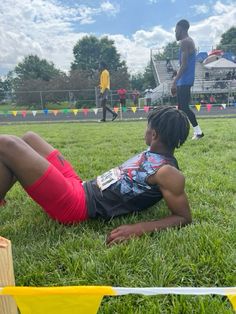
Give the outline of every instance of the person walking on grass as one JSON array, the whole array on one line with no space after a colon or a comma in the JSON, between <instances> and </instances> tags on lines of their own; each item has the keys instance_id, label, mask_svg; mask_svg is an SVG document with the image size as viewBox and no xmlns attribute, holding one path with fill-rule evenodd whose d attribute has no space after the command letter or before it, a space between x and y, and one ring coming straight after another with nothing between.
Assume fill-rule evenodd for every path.
<instances>
[{"instance_id":1,"label":"person walking on grass","mask_svg":"<svg viewBox=\"0 0 236 314\"><path fill-rule=\"evenodd\" d=\"M109 245L127 240L133 237L138 237L145 233L154 232L173 227L181 227L191 223L191 214L187 197L185 193L185 180L183 175L179 170L177 161L174 156L174 150L184 144L189 132L189 123L185 113L172 107L159 107L149 113L145 139L146 144L149 148L126 161L121 165L110 170L94 179L83 182L67 160L54 148L37 134L29 131L21 138L11 135L0 135L0 197L2 202L16 180L18 181L33 200L40 205L51 218L65 224L78 223L89 219L102 218L109 221L113 217L142 211L164 199L170 211L167 217L156 220L141 222L134 224L123 225L111 231L106 238Z\"/></svg>"},{"instance_id":2,"label":"person walking on grass","mask_svg":"<svg viewBox=\"0 0 236 314\"><path fill-rule=\"evenodd\" d=\"M99 121L104 122L106 122L106 111L109 111L113 116L112 121L113 121L117 118L118 114L110 109L107 105L107 103L110 87L110 75L105 62L101 62L100 65L101 74L100 75L100 96L101 104L103 111L103 118Z\"/></svg>"},{"instance_id":3,"label":"person walking on grass","mask_svg":"<svg viewBox=\"0 0 236 314\"><path fill-rule=\"evenodd\" d=\"M204 135L197 121L194 112L189 108L191 95L190 90L194 83L195 72L196 52L195 45L193 40L188 34L188 30L190 26L188 20L180 20L176 25L175 32L177 42L180 41L180 50L179 55L180 67L175 77L171 88L171 92L173 96L177 95L177 99L179 108L185 112L189 119L192 125L194 130L194 134L192 139L197 140L203 137Z\"/></svg>"}]
</instances>

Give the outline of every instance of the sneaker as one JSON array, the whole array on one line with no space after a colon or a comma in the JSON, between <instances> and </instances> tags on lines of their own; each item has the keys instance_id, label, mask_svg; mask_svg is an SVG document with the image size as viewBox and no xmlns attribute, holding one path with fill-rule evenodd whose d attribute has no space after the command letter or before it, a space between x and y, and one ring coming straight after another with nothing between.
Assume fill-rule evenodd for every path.
<instances>
[{"instance_id":1,"label":"sneaker","mask_svg":"<svg viewBox=\"0 0 236 314\"><path fill-rule=\"evenodd\" d=\"M105 119L101 119L101 120L98 121L100 122L106 122L106 120Z\"/></svg>"},{"instance_id":2,"label":"sneaker","mask_svg":"<svg viewBox=\"0 0 236 314\"><path fill-rule=\"evenodd\" d=\"M113 115L112 121L114 121L118 116L117 112L116 114L115 112Z\"/></svg>"},{"instance_id":3,"label":"sneaker","mask_svg":"<svg viewBox=\"0 0 236 314\"><path fill-rule=\"evenodd\" d=\"M204 138L204 133L200 133L202 134L195 134L193 135L192 140L198 140L202 138L203 136Z\"/></svg>"}]
</instances>

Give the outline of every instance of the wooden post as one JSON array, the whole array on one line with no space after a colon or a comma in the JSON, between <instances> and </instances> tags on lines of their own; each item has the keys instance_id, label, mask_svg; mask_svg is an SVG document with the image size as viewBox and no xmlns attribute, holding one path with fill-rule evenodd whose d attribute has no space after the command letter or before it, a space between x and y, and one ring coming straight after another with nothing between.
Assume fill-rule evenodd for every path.
<instances>
[{"instance_id":1,"label":"wooden post","mask_svg":"<svg viewBox=\"0 0 236 314\"><path fill-rule=\"evenodd\" d=\"M0 287L9 286L15 286L14 272L13 267L13 263L11 246L11 242L8 240L2 237L0 237ZM0 313L3 314L16 314L18 313L16 304L14 300L11 296L0 296Z\"/></svg>"}]
</instances>

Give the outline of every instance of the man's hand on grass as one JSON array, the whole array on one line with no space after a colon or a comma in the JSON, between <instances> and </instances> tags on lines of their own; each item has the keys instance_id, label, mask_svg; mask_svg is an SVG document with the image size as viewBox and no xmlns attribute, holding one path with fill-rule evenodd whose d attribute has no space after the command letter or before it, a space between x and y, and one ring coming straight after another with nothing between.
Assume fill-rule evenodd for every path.
<instances>
[{"instance_id":1,"label":"man's hand on grass","mask_svg":"<svg viewBox=\"0 0 236 314\"><path fill-rule=\"evenodd\" d=\"M111 231L111 232L107 237L107 241L106 241L108 245L112 245L115 244L120 243L129 239L133 237L138 237L142 235L143 233L142 229L140 224L135 224L131 225L123 225Z\"/></svg>"}]
</instances>

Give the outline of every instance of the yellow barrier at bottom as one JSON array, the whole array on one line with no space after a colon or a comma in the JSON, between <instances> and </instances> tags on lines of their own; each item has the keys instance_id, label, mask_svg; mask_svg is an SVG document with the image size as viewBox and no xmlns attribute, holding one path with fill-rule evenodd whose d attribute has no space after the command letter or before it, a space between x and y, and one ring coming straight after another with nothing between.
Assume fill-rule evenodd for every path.
<instances>
[{"instance_id":1,"label":"yellow barrier at bottom","mask_svg":"<svg viewBox=\"0 0 236 314\"><path fill-rule=\"evenodd\" d=\"M94 286L80 287L65 287L47 288L13 287L7 287L3 288L2 293L4 295L10 295L14 298L21 313L22 314L79 314L95 314L98 310L103 297L106 295L115 295L116 293L111 287L101 286L94 287Z\"/></svg>"},{"instance_id":2,"label":"yellow barrier at bottom","mask_svg":"<svg viewBox=\"0 0 236 314\"><path fill-rule=\"evenodd\" d=\"M234 310L236 310L236 295L229 295L227 296L232 304Z\"/></svg>"},{"instance_id":3,"label":"yellow barrier at bottom","mask_svg":"<svg viewBox=\"0 0 236 314\"><path fill-rule=\"evenodd\" d=\"M123 287L95 286L76 286L74 287L8 287L0 288L0 296L5 295L12 296L16 302L21 314L88 314L95 314L98 310L103 297L106 296L114 296L132 294L154 295L167 294L190 295L209 295L213 294L218 295L224 295L228 297L233 306L234 310L236 310L236 287L228 287L224 288L216 287L201 287L197 288L193 287L168 287L164 288L160 287L141 288Z\"/></svg>"}]
</instances>

